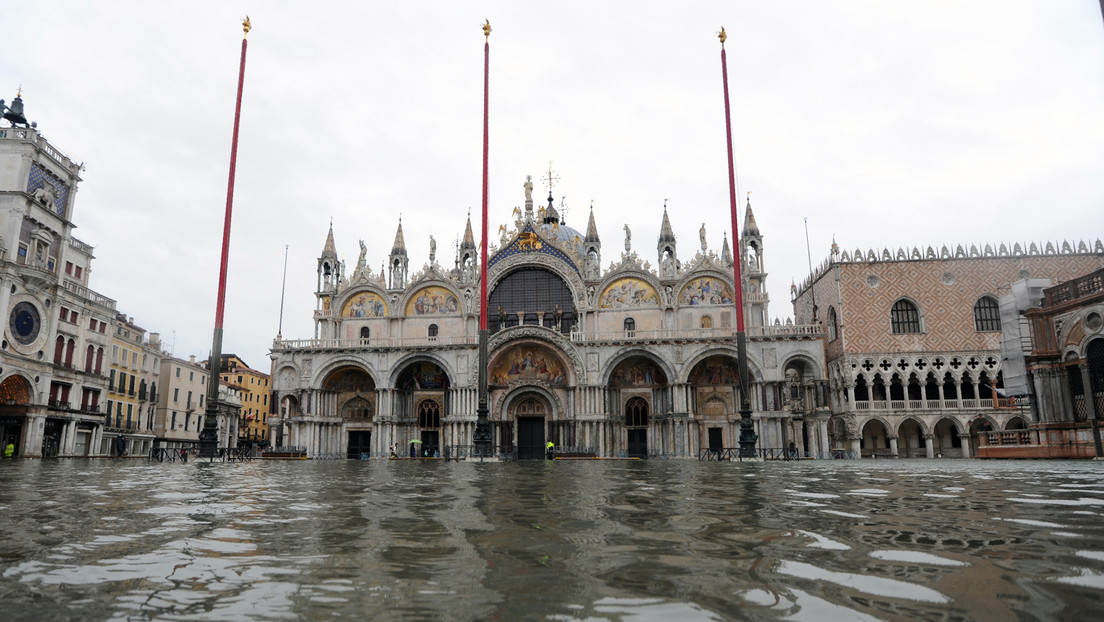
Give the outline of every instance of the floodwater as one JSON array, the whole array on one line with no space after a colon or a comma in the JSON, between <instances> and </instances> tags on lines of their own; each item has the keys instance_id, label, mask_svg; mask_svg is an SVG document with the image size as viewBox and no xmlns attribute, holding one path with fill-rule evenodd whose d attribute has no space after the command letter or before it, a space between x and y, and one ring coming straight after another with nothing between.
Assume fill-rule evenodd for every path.
<instances>
[{"instance_id":1,"label":"floodwater","mask_svg":"<svg viewBox=\"0 0 1104 622\"><path fill-rule=\"evenodd\" d=\"M250 463L149 463L137 460L19 460L0 463L0 616L7 620L724 620L1100 620L1104 595L1104 462L999 462L935 460L888 460L728 463L685 461L542 461L480 464L433 461L258 461Z\"/></svg>"}]
</instances>

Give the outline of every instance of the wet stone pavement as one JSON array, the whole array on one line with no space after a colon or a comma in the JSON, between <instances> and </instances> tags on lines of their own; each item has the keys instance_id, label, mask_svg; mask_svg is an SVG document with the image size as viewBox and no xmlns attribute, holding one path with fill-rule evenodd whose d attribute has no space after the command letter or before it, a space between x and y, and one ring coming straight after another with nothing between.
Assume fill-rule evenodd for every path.
<instances>
[{"instance_id":1,"label":"wet stone pavement","mask_svg":"<svg viewBox=\"0 0 1104 622\"><path fill-rule=\"evenodd\" d=\"M0 462L0 605L5 620L707 620L1088 620L1104 616L1104 462L991 462L964 460L887 460L736 463L589 461L454 463L435 461L337 461L153 464L140 460L21 460Z\"/></svg>"}]
</instances>

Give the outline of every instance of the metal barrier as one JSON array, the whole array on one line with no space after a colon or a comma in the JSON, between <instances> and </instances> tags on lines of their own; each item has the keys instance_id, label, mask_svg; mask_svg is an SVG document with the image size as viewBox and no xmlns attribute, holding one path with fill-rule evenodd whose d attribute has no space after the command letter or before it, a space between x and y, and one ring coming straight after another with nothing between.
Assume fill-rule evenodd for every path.
<instances>
[{"instance_id":1,"label":"metal barrier","mask_svg":"<svg viewBox=\"0 0 1104 622\"><path fill-rule=\"evenodd\" d=\"M720 449L700 449L698 453L698 461L731 461L758 460L785 461L807 459L856 459L857 455L851 450L834 450L827 452L802 452L780 448L756 448L750 456L744 454L741 448L722 448Z\"/></svg>"},{"instance_id":2,"label":"metal barrier","mask_svg":"<svg viewBox=\"0 0 1104 622\"><path fill-rule=\"evenodd\" d=\"M156 461L161 462L186 462L190 459L205 459L209 461L234 462L242 462L255 459L257 457L254 449L245 447L227 448L218 448L214 456L200 458L198 448L185 448L182 452L182 448L159 448L151 449L148 460L150 462Z\"/></svg>"}]
</instances>

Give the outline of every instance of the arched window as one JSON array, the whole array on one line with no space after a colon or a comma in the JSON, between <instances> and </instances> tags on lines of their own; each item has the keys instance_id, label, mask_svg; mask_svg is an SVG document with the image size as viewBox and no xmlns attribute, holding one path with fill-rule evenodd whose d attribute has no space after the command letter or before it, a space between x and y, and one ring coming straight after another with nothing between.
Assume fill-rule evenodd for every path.
<instances>
[{"instance_id":1,"label":"arched window","mask_svg":"<svg viewBox=\"0 0 1104 622\"><path fill-rule=\"evenodd\" d=\"M713 322L712 317L708 315L701 316L701 328L705 329L709 329L713 328Z\"/></svg>"},{"instance_id":2,"label":"arched window","mask_svg":"<svg viewBox=\"0 0 1104 622\"><path fill-rule=\"evenodd\" d=\"M428 328L428 336L431 338L436 338L439 332L438 325L434 324L430 324Z\"/></svg>"},{"instance_id":3,"label":"arched window","mask_svg":"<svg viewBox=\"0 0 1104 622\"><path fill-rule=\"evenodd\" d=\"M97 348L95 367L95 373L99 375L102 371L102 365L104 354L104 347Z\"/></svg>"},{"instance_id":4,"label":"arched window","mask_svg":"<svg viewBox=\"0 0 1104 622\"><path fill-rule=\"evenodd\" d=\"M648 424L648 407L647 402L642 398L638 396L629 399L626 403L625 407L626 427L646 427Z\"/></svg>"},{"instance_id":5,"label":"arched window","mask_svg":"<svg viewBox=\"0 0 1104 622\"><path fill-rule=\"evenodd\" d=\"M73 356L75 349L75 340L70 338L67 343L65 357L65 363L64 363L66 367L72 367Z\"/></svg>"},{"instance_id":6,"label":"arched window","mask_svg":"<svg viewBox=\"0 0 1104 622\"><path fill-rule=\"evenodd\" d=\"M997 331L1001 330L1001 324L998 301L990 296L984 296L978 300L974 306L974 315L976 331Z\"/></svg>"},{"instance_id":7,"label":"arched window","mask_svg":"<svg viewBox=\"0 0 1104 622\"><path fill-rule=\"evenodd\" d=\"M56 338L54 358L53 362L58 365L62 364L64 352L65 345L65 341L64 336L60 335Z\"/></svg>"},{"instance_id":8,"label":"arched window","mask_svg":"<svg viewBox=\"0 0 1104 622\"><path fill-rule=\"evenodd\" d=\"M894 303L891 312L891 324L893 334L900 334L921 333L920 322L918 309L914 303L906 299L902 299Z\"/></svg>"},{"instance_id":9,"label":"arched window","mask_svg":"<svg viewBox=\"0 0 1104 622\"><path fill-rule=\"evenodd\" d=\"M631 333L635 332L636 328L635 320L631 317L624 320L624 329L626 333Z\"/></svg>"},{"instance_id":10,"label":"arched window","mask_svg":"<svg viewBox=\"0 0 1104 622\"><path fill-rule=\"evenodd\" d=\"M424 400L419 406L419 424L420 428L440 428L440 406L436 400Z\"/></svg>"},{"instance_id":11,"label":"arched window","mask_svg":"<svg viewBox=\"0 0 1104 622\"><path fill-rule=\"evenodd\" d=\"M838 319L834 307L830 306L827 313L827 328L829 341L835 341L838 337Z\"/></svg>"},{"instance_id":12,"label":"arched window","mask_svg":"<svg viewBox=\"0 0 1104 622\"><path fill-rule=\"evenodd\" d=\"M366 340L370 338L370 328L366 326L360 328L360 338Z\"/></svg>"},{"instance_id":13,"label":"arched window","mask_svg":"<svg viewBox=\"0 0 1104 622\"><path fill-rule=\"evenodd\" d=\"M552 328L563 333L569 332L576 319L574 294L561 277L548 270L536 268L524 268L512 272L498 283L489 295L488 307L489 315L489 329L492 334L505 327L517 325L518 313L523 313L526 321L535 323L539 313L543 312L546 319L552 318Z\"/></svg>"},{"instance_id":14,"label":"arched window","mask_svg":"<svg viewBox=\"0 0 1104 622\"><path fill-rule=\"evenodd\" d=\"M89 345L86 350L85 371L87 373L91 373L93 370L93 366L95 349L93 345Z\"/></svg>"}]
</instances>

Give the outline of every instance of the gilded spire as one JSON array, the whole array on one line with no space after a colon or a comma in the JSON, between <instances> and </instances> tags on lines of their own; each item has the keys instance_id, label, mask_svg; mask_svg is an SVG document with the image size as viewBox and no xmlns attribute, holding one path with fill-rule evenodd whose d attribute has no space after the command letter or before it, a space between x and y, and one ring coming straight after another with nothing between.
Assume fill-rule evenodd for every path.
<instances>
[{"instance_id":1,"label":"gilded spire","mask_svg":"<svg viewBox=\"0 0 1104 622\"><path fill-rule=\"evenodd\" d=\"M332 255L336 256L336 252L334 240L333 236L333 232L332 221L324 244L323 255Z\"/></svg>"},{"instance_id":2,"label":"gilded spire","mask_svg":"<svg viewBox=\"0 0 1104 622\"><path fill-rule=\"evenodd\" d=\"M663 215L659 240L661 242L675 242L675 238L668 215L667 209L665 205Z\"/></svg>"},{"instance_id":3,"label":"gilded spire","mask_svg":"<svg viewBox=\"0 0 1104 622\"><path fill-rule=\"evenodd\" d=\"M465 249L469 248L473 249L476 248L471 221L470 214L469 212L465 231L461 247Z\"/></svg>"},{"instance_id":4,"label":"gilded spire","mask_svg":"<svg viewBox=\"0 0 1104 622\"><path fill-rule=\"evenodd\" d=\"M406 251L401 219L400 219L392 249L392 254L399 253L405 253Z\"/></svg>"},{"instance_id":5,"label":"gilded spire","mask_svg":"<svg viewBox=\"0 0 1104 622\"><path fill-rule=\"evenodd\" d=\"M745 215L745 219L743 228L745 236L749 235L758 236L760 235L752 210L750 203L750 196L748 196Z\"/></svg>"},{"instance_id":6,"label":"gilded spire","mask_svg":"<svg viewBox=\"0 0 1104 622\"><path fill-rule=\"evenodd\" d=\"M591 208L585 241L589 243L596 243L600 242L593 212Z\"/></svg>"}]
</instances>

